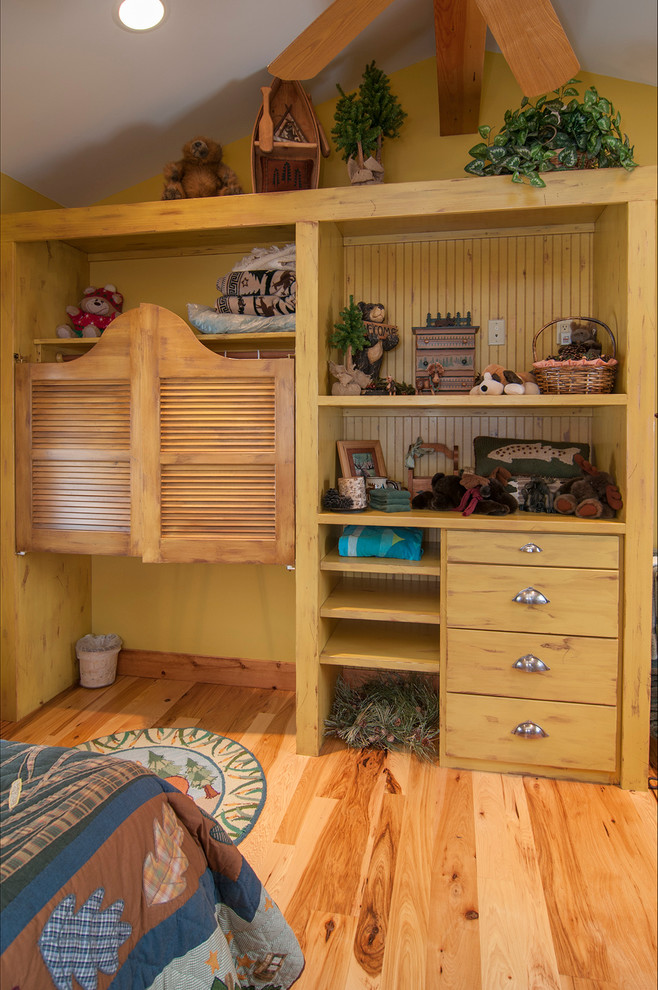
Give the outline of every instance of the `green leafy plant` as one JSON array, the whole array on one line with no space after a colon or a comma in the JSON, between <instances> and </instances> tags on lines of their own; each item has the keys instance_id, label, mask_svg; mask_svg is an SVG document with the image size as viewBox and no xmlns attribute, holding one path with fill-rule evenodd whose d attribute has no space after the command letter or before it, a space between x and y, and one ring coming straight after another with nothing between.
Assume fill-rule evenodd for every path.
<instances>
[{"instance_id":1,"label":"green leafy plant","mask_svg":"<svg viewBox=\"0 0 658 990\"><path fill-rule=\"evenodd\" d=\"M345 354L351 354L362 350L371 344L366 334L362 313L358 306L354 302L354 297L350 294L348 306L341 310L339 314L343 322L334 324L334 332L330 338L330 344Z\"/></svg>"},{"instance_id":2,"label":"green leafy plant","mask_svg":"<svg viewBox=\"0 0 658 990\"><path fill-rule=\"evenodd\" d=\"M465 171L476 176L511 174L513 182L529 181L532 186L545 187L540 173L570 169L622 167L630 171L636 166L628 136L621 132L621 115L609 100L599 95L595 87L587 89L581 102L575 85L579 80L573 79L549 95L542 95L533 102L524 96L519 109L505 111L504 125L492 139L492 129L488 124L478 128L483 141L469 150L473 160L466 165Z\"/></svg>"},{"instance_id":3,"label":"green leafy plant","mask_svg":"<svg viewBox=\"0 0 658 990\"><path fill-rule=\"evenodd\" d=\"M337 104L334 117L335 126L331 132L337 147L346 162L351 158L357 160L359 168L363 168L364 160L371 155L381 164L381 151L384 138L397 138L403 122L407 115L390 89L390 80L382 70L377 68L374 60L365 68L358 92L348 94L337 84L341 97Z\"/></svg>"}]
</instances>

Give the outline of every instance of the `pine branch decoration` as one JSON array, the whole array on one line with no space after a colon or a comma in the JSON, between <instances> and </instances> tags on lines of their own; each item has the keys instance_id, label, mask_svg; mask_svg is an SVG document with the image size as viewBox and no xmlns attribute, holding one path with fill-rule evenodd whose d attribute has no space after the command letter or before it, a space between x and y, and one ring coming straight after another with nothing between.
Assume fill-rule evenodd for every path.
<instances>
[{"instance_id":1,"label":"pine branch decoration","mask_svg":"<svg viewBox=\"0 0 658 990\"><path fill-rule=\"evenodd\" d=\"M329 718L325 720L325 729L328 735L336 736L353 748L372 748L390 750L408 750L421 759L432 762L437 758L439 730L439 702L427 679L419 674L406 679L396 675L371 680L357 688L351 688L342 677L337 679L334 702Z\"/></svg>"}]
</instances>

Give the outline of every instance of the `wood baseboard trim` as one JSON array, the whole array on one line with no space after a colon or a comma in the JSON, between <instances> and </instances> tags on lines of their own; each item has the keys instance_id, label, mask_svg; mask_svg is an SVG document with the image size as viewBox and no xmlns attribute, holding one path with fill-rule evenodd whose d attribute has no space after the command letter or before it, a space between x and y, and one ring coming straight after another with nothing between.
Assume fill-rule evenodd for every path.
<instances>
[{"instance_id":1,"label":"wood baseboard trim","mask_svg":"<svg viewBox=\"0 0 658 990\"><path fill-rule=\"evenodd\" d=\"M124 675L177 680L186 680L231 686L252 687L295 691L295 664L275 661L263 661L235 658L212 657L177 653L124 649L119 652L117 673Z\"/></svg>"}]
</instances>

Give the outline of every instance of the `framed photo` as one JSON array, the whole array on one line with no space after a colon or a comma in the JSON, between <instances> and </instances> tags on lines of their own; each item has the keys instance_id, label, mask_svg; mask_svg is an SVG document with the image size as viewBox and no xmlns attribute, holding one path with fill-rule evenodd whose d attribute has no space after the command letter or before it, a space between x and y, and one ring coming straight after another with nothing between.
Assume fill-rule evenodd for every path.
<instances>
[{"instance_id":1,"label":"framed photo","mask_svg":"<svg viewBox=\"0 0 658 990\"><path fill-rule=\"evenodd\" d=\"M342 477L386 477L386 469L383 458L382 450L379 441L359 440L352 440L348 441L337 441L337 445Z\"/></svg>"}]
</instances>

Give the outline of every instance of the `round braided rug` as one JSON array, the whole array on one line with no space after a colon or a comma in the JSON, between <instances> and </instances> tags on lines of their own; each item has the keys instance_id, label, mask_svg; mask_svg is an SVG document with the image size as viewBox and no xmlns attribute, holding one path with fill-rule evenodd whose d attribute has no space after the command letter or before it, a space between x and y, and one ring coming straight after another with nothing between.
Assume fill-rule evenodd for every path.
<instances>
[{"instance_id":1,"label":"round braided rug","mask_svg":"<svg viewBox=\"0 0 658 990\"><path fill-rule=\"evenodd\" d=\"M242 841L253 827L264 805L266 796L266 779L261 765L251 752L235 740L199 728L154 728L145 730L129 730L94 739L75 748L105 755L112 755L138 763L151 772L165 779L192 798L202 810L217 820L236 844Z\"/></svg>"}]
</instances>

